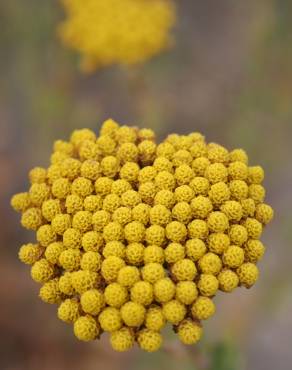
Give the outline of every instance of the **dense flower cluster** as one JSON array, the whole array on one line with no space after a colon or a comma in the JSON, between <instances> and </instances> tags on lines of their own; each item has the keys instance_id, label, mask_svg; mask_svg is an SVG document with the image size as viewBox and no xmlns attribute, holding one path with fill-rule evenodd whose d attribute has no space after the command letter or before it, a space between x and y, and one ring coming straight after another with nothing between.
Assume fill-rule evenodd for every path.
<instances>
[{"instance_id":1,"label":"dense flower cluster","mask_svg":"<svg viewBox=\"0 0 292 370\"><path fill-rule=\"evenodd\" d=\"M239 286L250 288L258 278L257 262L262 258L265 248L260 239L263 229L273 218L273 209L264 203L265 189L261 184L264 178L264 170L259 166L249 166L247 154L239 148L229 152L221 145L206 142L200 133L180 136L175 134L169 135L162 143L156 144L153 130L122 126L108 119L101 127L100 136L87 129L75 130L68 142L59 140L55 142L50 166L46 169L37 166L28 173L31 184L28 192L14 195L11 202L14 209L22 213L21 223L24 227L35 231L37 242L23 245L18 253L21 261L31 265L31 278L42 285L39 295L44 302L58 304L58 318L73 324L75 336L84 341L95 340L104 332L109 332L111 345L116 351L127 351L136 341L143 350L156 352L162 344L161 329L169 322L184 344L195 344L202 335L201 321L210 318L215 312L213 298L218 291L230 292Z\"/></svg>"},{"instance_id":2,"label":"dense flower cluster","mask_svg":"<svg viewBox=\"0 0 292 370\"><path fill-rule=\"evenodd\" d=\"M170 44L170 38L169 33L175 21L175 12L172 0L109 0L105 1L101 0L85 0L81 1L71 0L62 0L68 18L60 25L60 35L62 40L65 45L78 51L82 56L82 65L83 70L89 72L97 68L113 64L117 64L128 65L143 62L155 55Z\"/></svg>"}]
</instances>

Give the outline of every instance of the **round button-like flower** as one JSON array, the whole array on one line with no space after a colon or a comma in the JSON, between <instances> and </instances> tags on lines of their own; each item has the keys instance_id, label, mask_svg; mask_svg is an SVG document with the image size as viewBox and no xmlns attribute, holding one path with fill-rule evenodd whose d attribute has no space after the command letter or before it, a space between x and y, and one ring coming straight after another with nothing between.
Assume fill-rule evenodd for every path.
<instances>
[{"instance_id":1,"label":"round button-like flower","mask_svg":"<svg viewBox=\"0 0 292 370\"><path fill-rule=\"evenodd\" d=\"M207 221L208 227L210 231L220 233L220 232L224 232L228 227L229 226L229 222L227 217L224 213L217 211L211 213L210 214Z\"/></svg>"},{"instance_id":2,"label":"round button-like flower","mask_svg":"<svg viewBox=\"0 0 292 370\"><path fill-rule=\"evenodd\" d=\"M129 223L125 226L124 231L125 238L129 243L140 242L144 240L145 230L143 223L136 221L134 221Z\"/></svg>"},{"instance_id":3,"label":"round button-like flower","mask_svg":"<svg viewBox=\"0 0 292 370\"><path fill-rule=\"evenodd\" d=\"M202 333L202 329L200 325L199 324L189 319L185 320L179 324L178 329L178 336L182 343L190 345L195 343L199 341L201 337Z\"/></svg>"},{"instance_id":4,"label":"round button-like flower","mask_svg":"<svg viewBox=\"0 0 292 370\"><path fill-rule=\"evenodd\" d=\"M51 221L51 225L54 232L59 235L63 235L66 230L71 227L71 219L70 215L66 214L57 214Z\"/></svg>"},{"instance_id":5,"label":"round button-like flower","mask_svg":"<svg viewBox=\"0 0 292 370\"><path fill-rule=\"evenodd\" d=\"M126 254L125 246L122 242L118 241L113 241L106 243L102 251L103 256L106 258L110 256L114 256L124 259Z\"/></svg>"},{"instance_id":6,"label":"round button-like flower","mask_svg":"<svg viewBox=\"0 0 292 370\"><path fill-rule=\"evenodd\" d=\"M199 195L191 201L191 207L195 218L201 218L203 219L207 217L212 210L213 208L211 200L209 198Z\"/></svg>"},{"instance_id":7,"label":"round button-like flower","mask_svg":"<svg viewBox=\"0 0 292 370\"><path fill-rule=\"evenodd\" d=\"M112 282L116 280L118 276L118 274L121 268L125 266L125 262L121 258L114 256L110 256L106 258L105 258L101 266L101 273L105 280L109 282Z\"/></svg>"},{"instance_id":8,"label":"round button-like flower","mask_svg":"<svg viewBox=\"0 0 292 370\"><path fill-rule=\"evenodd\" d=\"M57 314L59 319L67 323L74 323L78 318L80 314L79 304L77 300L75 299L70 299L68 298L62 302L58 308L58 312Z\"/></svg>"},{"instance_id":9,"label":"round button-like flower","mask_svg":"<svg viewBox=\"0 0 292 370\"><path fill-rule=\"evenodd\" d=\"M62 267L66 270L69 271L73 271L78 269L80 265L81 255L81 254L80 250L76 249L69 248L61 253L59 257L59 262L61 266Z\"/></svg>"},{"instance_id":10,"label":"round button-like flower","mask_svg":"<svg viewBox=\"0 0 292 370\"><path fill-rule=\"evenodd\" d=\"M264 171L262 167L260 166L252 166L248 168L248 182L251 184L261 184L261 183L264 179Z\"/></svg>"},{"instance_id":11,"label":"round button-like flower","mask_svg":"<svg viewBox=\"0 0 292 370\"><path fill-rule=\"evenodd\" d=\"M53 304L60 303L62 298L62 295L59 289L58 280L58 278L55 278L44 283L39 292L39 297L46 303Z\"/></svg>"},{"instance_id":12,"label":"round button-like flower","mask_svg":"<svg viewBox=\"0 0 292 370\"><path fill-rule=\"evenodd\" d=\"M171 221L166 227L166 237L173 242L178 242L184 241L187 235L187 230L184 224L180 222L176 221Z\"/></svg>"},{"instance_id":13,"label":"round button-like flower","mask_svg":"<svg viewBox=\"0 0 292 370\"><path fill-rule=\"evenodd\" d=\"M185 249L182 244L178 243L170 243L165 249L164 251L165 257L166 262L170 263L174 263L178 261L183 259L185 256Z\"/></svg>"},{"instance_id":14,"label":"round button-like flower","mask_svg":"<svg viewBox=\"0 0 292 370\"><path fill-rule=\"evenodd\" d=\"M107 242L114 241L118 241L123 239L123 229L121 225L119 223L115 222L110 222L104 227L103 232L103 236L105 241Z\"/></svg>"},{"instance_id":15,"label":"round button-like flower","mask_svg":"<svg viewBox=\"0 0 292 370\"><path fill-rule=\"evenodd\" d=\"M220 290L221 290L225 292L230 292L235 289L238 285L239 281L239 279L237 275L234 271L228 269L224 269L224 270L220 272L218 276L219 286Z\"/></svg>"},{"instance_id":16,"label":"round button-like flower","mask_svg":"<svg viewBox=\"0 0 292 370\"><path fill-rule=\"evenodd\" d=\"M158 225L153 225L146 229L145 239L147 243L151 245L152 244L159 246L160 246L164 243L165 239L165 229L162 227Z\"/></svg>"},{"instance_id":17,"label":"round button-like flower","mask_svg":"<svg viewBox=\"0 0 292 370\"><path fill-rule=\"evenodd\" d=\"M171 271L174 276L175 279L179 281L189 280L193 280L197 273L197 271L195 263L189 259L185 258L176 262L172 267Z\"/></svg>"},{"instance_id":18,"label":"round button-like flower","mask_svg":"<svg viewBox=\"0 0 292 370\"><path fill-rule=\"evenodd\" d=\"M162 265L158 263L149 263L143 267L142 270L142 274L143 280L147 281L151 283L155 283L157 281L161 279L165 276L165 271Z\"/></svg>"},{"instance_id":19,"label":"round button-like flower","mask_svg":"<svg viewBox=\"0 0 292 370\"><path fill-rule=\"evenodd\" d=\"M129 288L133 286L134 284L140 280L140 272L138 268L134 266L126 266L124 267L123 267L119 270L117 278L118 283L125 287Z\"/></svg>"},{"instance_id":20,"label":"round button-like flower","mask_svg":"<svg viewBox=\"0 0 292 370\"><path fill-rule=\"evenodd\" d=\"M82 231L80 232L85 232L90 230L92 225L92 214L88 211L78 211L73 217L72 224L73 228L77 228L75 229Z\"/></svg>"},{"instance_id":21,"label":"round button-like flower","mask_svg":"<svg viewBox=\"0 0 292 370\"><path fill-rule=\"evenodd\" d=\"M247 183L242 180L234 180L230 182L229 187L231 194L232 198L239 201L247 198L249 189Z\"/></svg>"},{"instance_id":22,"label":"round button-like flower","mask_svg":"<svg viewBox=\"0 0 292 370\"><path fill-rule=\"evenodd\" d=\"M230 192L229 188L227 184L223 182L219 182L217 183L212 185L210 190L209 192L209 196L213 204L217 206L220 205L226 201L228 201L230 197Z\"/></svg>"},{"instance_id":23,"label":"round button-like flower","mask_svg":"<svg viewBox=\"0 0 292 370\"><path fill-rule=\"evenodd\" d=\"M160 171L155 178L155 183L158 189L161 190L173 190L175 186L175 179L173 175L170 172L166 171Z\"/></svg>"},{"instance_id":24,"label":"round button-like flower","mask_svg":"<svg viewBox=\"0 0 292 370\"><path fill-rule=\"evenodd\" d=\"M225 182L227 181L228 171L226 167L221 163L215 163L211 164L206 168L205 175L211 184L214 184L220 182Z\"/></svg>"},{"instance_id":25,"label":"round button-like flower","mask_svg":"<svg viewBox=\"0 0 292 370\"><path fill-rule=\"evenodd\" d=\"M223 257L223 262L225 265L226 266L230 268L235 268L240 266L244 261L244 250L238 246L231 246L224 252Z\"/></svg>"},{"instance_id":26,"label":"round button-like flower","mask_svg":"<svg viewBox=\"0 0 292 370\"><path fill-rule=\"evenodd\" d=\"M195 238L196 239L191 239L187 240L186 245L186 253L189 258L194 261L196 261L200 259L206 252L207 248L205 244L201 239Z\"/></svg>"},{"instance_id":27,"label":"round button-like flower","mask_svg":"<svg viewBox=\"0 0 292 370\"><path fill-rule=\"evenodd\" d=\"M137 338L139 346L144 350L148 352L152 352L157 351L160 347L162 343L162 339L161 335L157 332L147 329L142 329L138 334L138 338Z\"/></svg>"},{"instance_id":28,"label":"round button-like flower","mask_svg":"<svg viewBox=\"0 0 292 370\"><path fill-rule=\"evenodd\" d=\"M27 209L28 209L31 204L29 193L23 192L21 193L15 194L11 199L11 205L15 211L19 212L23 212Z\"/></svg>"},{"instance_id":29,"label":"round button-like flower","mask_svg":"<svg viewBox=\"0 0 292 370\"><path fill-rule=\"evenodd\" d=\"M230 229L229 230L229 234L230 242L233 244L241 246L242 245L247 241L248 237L247 229L244 226L240 225L231 225Z\"/></svg>"},{"instance_id":30,"label":"round button-like flower","mask_svg":"<svg viewBox=\"0 0 292 370\"><path fill-rule=\"evenodd\" d=\"M137 265L138 266L142 264L144 256L144 245L140 243L132 243L128 245L126 251L126 258L128 262L129 263L136 266Z\"/></svg>"},{"instance_id":31,"label":"round button-like flower","mask_svg":"<svg viewBox=\"0 0 292 370\"><path fill-rule=\"evenodd\" d=\"M92 316L88 315L84 316L82 316L77 319L74 323L74 333L76 337L80 340L85 341L89 341L94 340L97 336L99 332L99 330L96 321Z\"/></svg>"},{"instance_id":32,"label":"round button-like flower","mask_svg":"<svg viewBox=\"0 0 292 370\"><path fill-rule=\"evenodd\" d=\"M248 175L248 168L246 164L241 161L235 161L231 163L230 164L228 168L228 174L230 179L235 180L246 180L246 179Z\"/></svg>"},{"instance_id":33,"label":"round button-like flower","mask_svg":"<svg viewBox=\"0 0 292 370\"><path fill-rule=\"evenodd\" d=\"M104 306L105 304L105 300L104 296L99 290L95 289L91 289L86 291L81 295L80 299L80 303L82 308L84 312L93 315L98 315Z\"/></svg>"},{"instance_id":34,"label":"round button-like flower","mask_svg":"<svg viewBox=\"0 0 292 370\"><path fill-rule=\"evenodd\" d=\"M192 281L181 281L177 284L176 289L176 299L182 303L186 305L189 305L193 303L197 297L198 296L198 292L196 284Z\"/></svg>"},{"instance_id":35,"label":"round button-like flower","mask_svg":"<svg viewBox=\"0 0 292 370\"><path fill-rule=\"evenodd\" d=\"M56 215L61 213L61 209L60 202L58 199L50 199L48 200L43 202L42 205L42 214L45 219L49 221L53 221L52 220Z\"/></svg>"},{"instance_id":36,"label":"round button-like flower","mask_svg":"<svg viewBox=\"0 0 292 370\"><path fill-rule=\"evenodd\" d=\"M211 163L225 163L227 162L229 158L229 154L227 150L227 149L220 145L214 143L210 143L209 145L208 152L208 159L209 159Z\"/></svg>"},{"instance_id":37,"label":"round button-like flower","mask_svg":"<svg viewBox=\"0 0 292 370\"><path fill-rule=\"evenodd\" d=\"M214 296L218 289L219 285L217 278L213 275L209 274L201 274L198 283L198 288L199 290L201 295L209 297L212 296Z\"/></svg>"},{"instance_id":38,"label":"round button-like flower","mask_svg":"<svg viewBox=\"0 0 292 370\"><path fill-rule=\"evenodd\" d=\"M157 174L157 170L152 166L145 166L145 167L141 169L138 176L138 180L140 184L143 183L152 182L155 178Z\"/></svg>"},{"instance_id":39,"label":"round button-like flower","mask_svg":"<svg viewBox=\"0 0 292 370\"><path fill-rule=\"evenodd\" d=\"M41 256L43 252L43 248L42 248L37 244L27 243L29 244L22 245L19 251L18 256L20 260L24 263L29 265L33 265L36 261L38 261Z\"/></svg>"},{"instance_id":40,"label":"round button-like flower","mask_svg":"<svg viewBox=\"0 0 292 370\"><path fill-rule=\"evenodd\" d=\"M63 243L59 242L53 242L46 247L44 255L49 262L54 265L54 264L58 264L60 254L66 249L66 248ZM36 250L36 251L41 248L35 248Z\"/></svg>"},{"instance_id":41,"label":"round button-like flower","mask_svg":"<svg viewBox=\"0 0 292 370\"><path fill-rule=\"evenodd\" d=\"M84 233L81 240L81 244L85 252L89 252L90 251L95 252L99 251L102 246L104 245L104 241L101 233L99 233L95 231L89 231L85 233Z\"/></svg>"},{"instance_id":42,"label":"round button-like flower","mask_svg":"<svg viewBox=\"0 0 292 370\"><path fill-rule=\"evenodd\" d=\"M222 265L222 262L218 255L215 254L210 252L211 253L207 253L203 256L202 256L198 262L199 267L203 274L213 274L215 275L219 273L221 269Z\"/></svg>"},{"instance_id":43,"label":"round button-like flower","mask_svg":"<svg viewBox=\"0 0 292 370\"><path fill-rule=\"evenodd\" d=\"M156 186L154 182L148 181L150 182L145 182L139 185L139 189L138 191L141 198L143 202L150 205L152 204L157 191L157 190Z\"/></svg>"},{"instance_id":44,"label":"round button-like flower","mask_svg":"<svg viewBox=\"0 0 292 370\"><path fill-rule=\"evenodd\" d=\"M251 263L248 262L241 265L236 271L239 278L239 283L249 288L250 287L253 285L254 285L258 278L259 272L257 267L255 264Z\"/></svg>"},{"instance_id":45,"label":"round button-like flower","mask_svg":"<svg viewBox=\"0 0 292 370\"><path fill-rule=\"evenodd\" d=\"M172 214L173 218L182 223L186 224L192 220L193 214L191 206L186 202L179 202L173 207L172 212Z\"/></svg>"},{"instance_id":46,"label":"round button-like flower","mask_svg":"<svg viewBox=\"0 0 292 370\"><path fill-rule=\"evenodd\" d=\"M40 209L36 208L29 208L22 214L21 221L22 226L27 229L32 230L36 230L41 226L43 221L42 218L42 214Z\"/></svg>"},{"instance_id":47,"label":"round button-like flower","mask_svg":"<svg viewBox=\"0 0 292 370\"><path fill-rule=\"evenodd\" d=\"M122 327L122 328L118 330L111 333L110 340L111 345L114 350L119 352L123 352L127 351L131 349L134 343L134 335L130 329L126 327Z\"/></svg>"},{"instance_id":48,"label":"round button-like flower","mask_svg":"<svg viewBox=\"0 0 292 370\"><path fill-rule=\"evenodd\" d=\"M145 313L146 311L144 306L138 303L129 301L122 306L120 311L121 315L122 318L125 324L130 327L139 327L143 322L145 317Z\"/></svg>"},{"instance_id":49,"label":"round button-like flower","mask_svg":"<svg viewBox=\"0 0 292 370\"><path fill-rule=\"evenodd\" d=\"M83 206L84 204L83 200L79 195L75 194L69 194L66 198L65 202L65 206L68 214L74 214L79 211L83 210ZM57 213L61 213L61 211Z\"/></svg>"},{"instance_id":50,"label":"round button-like flower","mask_svg":"<svg viewBox=\"0 0 292 370\"><path fill-rule=\"evenodd\" d=\"M153 300L153 288L151 284L149 282L145 281L139 281L135 283L131 289L131 299L132 301L143 305L143 306L147 306L151 304Z\"/></svg>"},{"instance_id":51,"label":"round button-like flower","mask_svg":"<svg viewBox=\"0 0 292 370\"><path fill-rule=\"evenodd\" d=\"M84 293L85 292L90 289L94 288L97 284L98 280L98 276L96 272L79 270L80 271L76 271L72 272L71 277L71 281L72 285L76 292L80 294Z\"/></svg>"},{"instance_id":52,"label":"round button-like flower","mask_svg":"<svg viewBox=\"0 0 292 370\"><path fill-rule=\"evenodd\" d=\"M154 293L156 300L160 303L165 303L169 301L174 297L175 293L175 285L171 279L169 278L162 278L157 281L154 285Z\"/></svg>"},{"instance_id":53,"label":"round button-like flower","mask_svg":"<svg viewBox=\"0 0 292 370\"><path fill-rule=\"evenodd\" d=\"M199 195L206 196L208 193L210 186L209 180L204 177L198 176L196 176L190 183L189 185L193 191L195 195Z\"/></svg>"},{"instance_id":54,"label":"round button-like flower","mask_svg":"<svg viewBox=\"0 0 292 370\"><path fill-rule=\"evenodd\" d=\"M59 279L59 290L65 295L70 297L76 293L72 285L71 278L71 272L64 272L64 273Z\"/></svg>"},{"instance_id":55,"label":"round button-like flower","mask_svg":"<svg viewBox=\"0 0 292 370\"><path fill-rule=\"evenodd\" d=\"M82 235L80 231L77 229L73 228L69 228L64 232L63 237L63 243L65 247L70 248L80 248L81 244Z\"/></svg>"},{"instance_id":56,"label":"round button-like flower","mask_svg":"<svg viewBox=\"0 0 292 370\"><path fill-rule=\"evenodd\" d=\"M91 194L93 190L93 186L91 180L88 179L84 177L77 177L73 182L71 188L72 194L76 194L83 198L90 195Z\"/></svg>"},{"instance_id":57,"label":"round button-like flower","mask_svg":"<svg viewBox=\"0 0 292 370\"><path fill-rule=\"evenodd\" d=\"M143 203L139 203L139 204L135 206L132 210L132 216L133 220L138 221L142 223L146 226L148 224L150 216L150 211L151 207L147 204Z\"/></svg>"},{"instance_id":58,"label":"round button-like flower","mask_svg":"<svg viewBox=\"0 0 292 370\"><path fill-rule=\"evenodd\" d=\"M29 177L31 184L37 183L40 184L45 182L47 173L46 169L42 167L35 167L29 171ZM65 154L72 154L72 152L68 151L70 152Z\"/></svg>"},{"instance_id":59,"label":"round button-like flower","mask_svg":"<svg viewBox=\"0 0 292 370\"><path fill-rule=\"evenodd\" d=\"M175 197L172 191L164 189L157 192L154 199L154 204L157 205L163 205L169 209L173 207L175 203Z\"/></svg>"},{"instance_id":60,"label":"round button-like flower","mask_svg":"<svg viewBox=\"0 0 292 370\"><path fill-rule=\"evenodd\" d=\"M85 252L82 256L80 265L83 270L86 270L94 272L99 271L101 267L101 255L97 252L91 251L87 251L89 252Z\"/></svg>"},{"instance_id":61,"label":"round button-like flower","mask_svg":"<svg viewBox=\"0 0 292 370\"><path fill-rule=\"evenodd\" d=\"M152 207L150 211L150 223L155 225L156 224L162 226L164 226L168 224L171 220L171 212L163 205L156 205Z\"/></svg>"},{"instance_id":62,"label":"round button-like flower","mask_svg":"<svg viewBox=\"0 0 292 370\"><path fill-rule=\"evenodd\" d=\"M121 204L121 200L119 196L115 194L109 194L104 198L102 207L103 209L104 210L110 213L112 213L119 208Z\"/></svg>"},{"instance_id":63,"label":"round button-like flower","mask_svg":"<svg viewBox=\"0 0 292 370\"><path fill-rule=\"evenodd\" d=\"M240 221L243 215L242 206L239 202L230 200L232 201L226 201L221 207L221 211L227 216L228 220L233 221Z\"/></svg>"},{"instance_id":64,"label":"round button-like flower","mask_svg":"<svg viewBox=\"0 0 292 370\"><path fill-rule=\"evenodd\" d=\"M213 302L210 298L202 296L199 296L192 306L191 311L193 318L201 320L206 320L212 316L215 312L215 306Z\"/></svg>"},{"instance_id":65,"label":"round button-like flower","mask_svg":"<svg viewBox=\"0 0 292 370\"><path fill-rule=\"evenodd\" d=\"M41 225L37 231L36 236L38 242L43 246L47 246L51 243L55 241L57 238L57 236L52 226L50 225Z\"/></svg>"},{"instance_id":66,"label":"round button-like flower","mask_svg":"<svg viewBox=\"0 0 292 370\"><path fill-rule=\"evenodd\" d=\"M136 181L138 177L140 168L137 163L131 162L126 162L122 167L120 171L120 178L130 182Z\"/></svg>"},{"instance_id":67,"label":"round button-like flower","mask_svg":"<svg viewBox=\"0 0 292 370\"><path fill-rule=\"evenodd\" d=\"M162 309L160 306L153 305L147 310L145 320L145 325L147 329L159 332L165 325L166 321L164 317Z\"/></svg>"},{"instance_id":68,"label":"round button-like flower","mask_svg":"<svg viewBox=\"0 0 292 370\"><path fill-rule=\"evenodd\" d=\"M144 249L144 262L145 264L152 263L161 263L161 265L164 261L164 252L163 248L159 247L155 245L150 245Z\"/></svg>"},{"instance_id":69,"label":"round button-like flower","mask_svg":"<svg viewBox=\"0 0 292 370\"><path fill-rule=\"evenodd\" d=\"M200 177L205 175L205 172L208 167L209 167L210 163L209 159L205 157L202 156L197 158L192 161L192 167L195 172L196 176ZM207 178L208 183L209 183L209 179Z\"/></svg>"},{"instance_id":70,"label":"round button-like flower","mask_svg":"<svg viewBox=\"0 0 292 370\"><path fill-rule=\"evenodd\" d=\"M33 280L39 283L44 283L50 280L54 275L54 270L53 265L50 264L46 259L42 258L34 263L31 269L31 276Z\"/></svg>"},{"instance_id":71,"label":"round button-like flower","mask_svg":"<svg viewBox=\"0 0 292 370\"><path fill-rule=\"evenodd\" d=\"M258 204L255 211L255 216L258 221L265 225L269 223L273 218L273 210L270 205L264 204Z\"/></svg>"},{"instance_id":72,"label":"round button-like flower","mask_svg":"<svg viewBox=\"0 0 292 370\"><path fill-rule=\"evenodd\" d=\"M184 318L186 314L186 306L177 300L171 300L163 305L163 313L166 319L171 323L175 325L179 324Z\"/></svg>"},{"instance_id":73,"label":"round button-like flower","mask_svg":"<svg viewBox=\"0 0 292 370\"><path fill-rule=\"evenodd\" d=\"M221 233L211 233L208 238L208 245L210 252L212 252L217 254L221 254L229 247L230 243L230 239L227 234Z\"/></svg>"},{"instance_id":74,"label":"round button-like flower","mask_svg":"<svg viewBox=\"0 0 292 370\"><path fill-rule=\"evenodd\" d=\"M141 203L141 198L140 194L136 191L132 190L129 190L124 193L123 193L121 197L122 201L122 204L127 207L132 208L136 206L140 203Z\"/></svg>"},{"instance_id":75,"label":"round button-like flower","mask_svg":"<svg viewBox=\"0 0 292 370\"><path fill-rule=\"evenodd\" d=\"M173 168L173 165L171 161L165 157L161 156L159 157L157 157L154 161L153 166L156 170L158 172L165 171L172 172Z\"/></svg>"},{"instance_id":76,"label":"round button-like flower","mask_svg":"<svg viewBox=\"0 0 292 370\"><path fill-rule=\"evenodd\" d=\"M123 286L117 283L110 283L105 289L104 294L105 302L110 306L118 308L120 307L127 301L128 295L127 289Z\"/></svg>"},{"instance_id":77,"label":"round button-like flower","mask_svg":"<svg viewBox=\"0 0 292 370\"><path fill-rule=\"evenodd\" d=\"M230 162L241 162L245 164L249 163L248 162L248 157L246 153L243 149L233 149L229 154L229 158Z\"/></svg>"},{"instance_id":78,"label":"round button-like flower","mask_svg":"<svg viewBox=\"0 0 292 370\"><path fill-rule=\"evenodd\" d=\"M204 240L207 238L209 231L207 222L203 220L195 219L188 224L188 233L190 238L195 239L200 239Z\"/></svg>"},{"instance_id":79,"label":"round button-like flower","mask_svg":"<svg viewBox=\"0 0 292 370\"><path fill-rule=\"evenodd\" d=\"M256 263L261 260L265 252L265 247L263 244L260 240L255 240L251 239L249 240L248 240L244 247L245 259L250 262L255 263Z\"/></svg>"}]
</instances>

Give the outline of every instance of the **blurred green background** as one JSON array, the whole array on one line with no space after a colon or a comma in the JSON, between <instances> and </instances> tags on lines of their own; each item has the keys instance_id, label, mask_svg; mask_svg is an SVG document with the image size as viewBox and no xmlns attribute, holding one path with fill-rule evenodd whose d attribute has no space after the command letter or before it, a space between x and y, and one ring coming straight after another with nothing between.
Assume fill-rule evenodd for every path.
<instances>
[{"instance_id":1,"label":"blurred green background","mask_svg":"<svg viewBox=\"0 0 292 370\"><path fill-rule=\"evenodd\" d=\"M127 70L116 67L101 70L90 76L82 75L78 69L78 56L62 48L56 36L56 26L63 16L59 1L0 1L1 82L0 87L0 216L1 222L0 245L1 268L0 273L0 368L4 370L100 369L207 370L290 370L292 366L292 277L291 273L292 251L291 247L292 125L292 0L202 1L178 0L178 23L175 31L176 47L138 68ZM145 354L138 350L125 354L113 353L106 341L84 344L76 341L68 327L56 319L55 308L41 302L37 297L38 287L29 277L29 270L17 261L17 252L20 245L30 240L32 235L20 228L18 216L9 208L10 195L28 188L27 173L32 166L47 165L53 140L68 137L72 129L86 127L98 130L102 121L109 116L124 124L134 124L155 129L160 139L174 131L178 133L200 131L206 135L208 141L216 141L229 148L242 147L249 153L251 164L261 164L266 171L267 202L274 206L276 214L274 222L265 231L263 240L267 246L267 253L260 265L261 277L257 285L251 290L240 289L231 295L220 293L216 299L218 313L205 323L205 337L199 345L187 348L179 344L169 333L164 349L156 354Z\"/></svg>"}]
</instances>

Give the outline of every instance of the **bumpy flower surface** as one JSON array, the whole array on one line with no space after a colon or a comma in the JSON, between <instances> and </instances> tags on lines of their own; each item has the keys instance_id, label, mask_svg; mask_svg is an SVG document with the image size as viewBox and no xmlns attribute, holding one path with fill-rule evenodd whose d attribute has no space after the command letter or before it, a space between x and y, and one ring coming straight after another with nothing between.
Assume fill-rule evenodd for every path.
<instances>
[{"instance_id":1,"label":"bumpy flower surface","mask_svg":"<svg viewBox=\"0 0 292 370\"><path fill-rule=\"evenodd\" d=\"M238 148L230 152L218 144L207 144L202 134L170 135L157 146L153 131L120 125L112 120L108 120L102 125L99 137L89 129L75 130L68 141L55 141L49 169L36 167L29 174L30 184L29 191L12 196L11 206L22 214L21 222L24 227L35 231L37 241L23 245L19 251L19 259L31 267L31 278L41 284L39 295L44 302L58 305L57 316L63 321L72 325L77 338L84 341L99 339L103 332L110 332L110 342L114 350L123 352L131 349L135 342L144 350L151 352L159 349L163 341L161 330L169 322L183 344L195 344L202 335L202 320L206 320L215 313L214 297L219 291L229 293L238 287L250 288L258 278L259 272L257 264L262 258L266 248L260 240L263 230L273 217L273 209L264 202L265 190L262 184L264 173L260 166L249 167L246 153Z\"/></svg>"},{"instance_id":2,"label":"bumpy flower surface","mask_svg":"<svg viewBox=\"0 0 292 370\"><path fill-rule=\"evenodd\" d=\"M175 20L175 9L172 0L122 0L109 0L105 1L99 0L88 0L81 2L73 0L62 0L67 17L60 26L60 36L64 45L79 52L82 56L81 66L84 71L89 72L97 68L114 64L128 65L143 62L155 55L170 45L171 38L169 34ZM134 160L138 152L130 146L121 147L120 155L128 159ZM146 144L141 147L150 158L155 156L155 148L152 153L150 146ZM152 134L144 130L141 135L143 140L152 139Z\"/></svg>"}]
</instances>

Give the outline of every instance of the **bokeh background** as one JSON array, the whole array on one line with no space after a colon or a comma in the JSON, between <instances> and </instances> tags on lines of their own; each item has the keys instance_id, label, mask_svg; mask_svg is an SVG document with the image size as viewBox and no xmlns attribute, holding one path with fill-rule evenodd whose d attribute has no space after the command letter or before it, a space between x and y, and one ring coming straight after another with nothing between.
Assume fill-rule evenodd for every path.
<instances>
[{"instance_id":1,"label":"bokeh background","mask_svg":"<svg viewBox=\"0 0 292 370\"><path fill-rule=\"evenodd\" d=\"M61 46L56 35L56 26L64 15L58 1L0 1L0 69L1 73L0 94L0 261L0 368L4 370L41 370L85 369L172 370L290 370L292 366L292 277L291 273L292 253L291 243L292 129L292 2L288 0L212 1L178 0L178 23L175 30L176 44L173 49L138 68L128 70L116 67L101 70L90 76L81 74L78 69L78 57ZM170 132L186 133L192 131L202 131L209 141L216 141L229 148L242 147L248 151L251 164L261 164L266 170L267 201L275 208L276 218L263 235L268 252L260 265L261 277L257 285L251 290L240 289L231 295L221 294L216 298L217 314L206 322L204 339L199 345L189 348L179 345L170 332L164 350L154 354L146 354L136 350L126 354L114 354L106 341L84 344L75 340L70 330L56 318L56 308L41 302L37 297L38 286L29 279L28 268L17 261L17 252L20 245L31 240L31 235L20 228L18 216L9 208L10 195L28 187L27 173L30 168L37 165L47 166L53 140L67 138L73 129L87 127L98 130L102 121L109 116L125 124L134 124L155 129L161 139Z\"/></svg>"}]
</instances>

